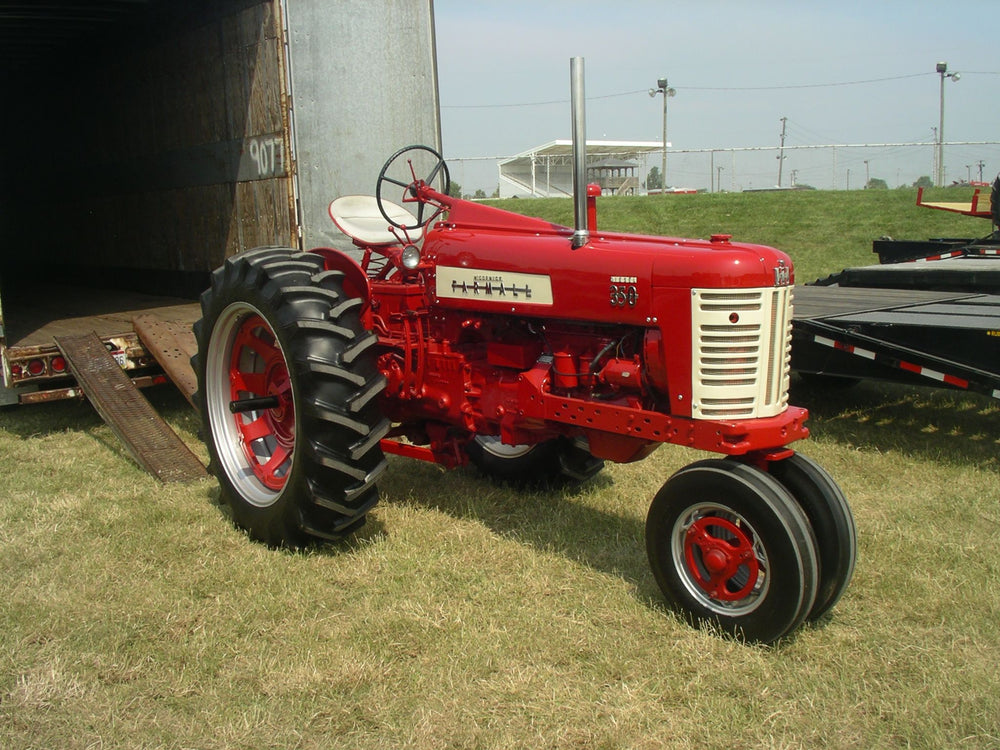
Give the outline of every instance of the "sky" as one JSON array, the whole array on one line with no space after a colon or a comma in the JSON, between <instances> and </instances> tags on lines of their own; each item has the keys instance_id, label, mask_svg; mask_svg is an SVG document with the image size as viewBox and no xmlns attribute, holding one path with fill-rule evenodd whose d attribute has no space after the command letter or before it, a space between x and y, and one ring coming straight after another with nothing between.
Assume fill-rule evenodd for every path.
<instances>
[{"instance_id":1,"label":"sky","mask_svg":"<svg viewBox=\"0 0 1000 750\"><path fill-rule=\"evenodd\" d=\"M465 160L474 157L505 157L571 135L569 60L576 55L585 58L587 139L662 141L662 99L647 94L664 75L677 94L668 103L668 151L778 146L786 117L786 146L933 142L939 122L941 78L934 68L940 60L962 75L959 81L945 80L945 141L1000 141L1000 59L996 39L1000 16L1000 0L799 2L742 0L627 0L596 2L589 0L434 0L443 150L465 192L496 189L496 162ZM799 182L822 188L862 188L867 177L884 179L891 188L933 173L932 147L831 151L788 150L782 168L785 186L793 169ZM712 174L725 189L777 185L777 153L772 152L718 155L710 168L708 155L669 155L668 184L709 189ZM980 160L986 181L1000 173L1000 145L945 147L946 182L978 176Z\"/></svg>"}]
</instances>

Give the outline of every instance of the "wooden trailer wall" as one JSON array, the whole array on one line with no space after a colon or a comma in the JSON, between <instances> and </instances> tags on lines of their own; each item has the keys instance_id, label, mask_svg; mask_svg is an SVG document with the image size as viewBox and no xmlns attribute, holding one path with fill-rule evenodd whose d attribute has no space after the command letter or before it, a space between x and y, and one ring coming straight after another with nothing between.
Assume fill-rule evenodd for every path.
<instances>
[{"instance_id":1,"label":"wooden trailer wall","mask_svg":"<svg viewBox=\"0 0 1000 750\"><path fill-rule=\"evenodd\" d=\"M17 35L35 54L15 58L14 48L0 49L0 61L9 70L0 135L6 148L0 199L0 279L8 286L26 270L49 277L193 297L205 286L209 272L238 250L265 244L311 247L342 242L325 209L338 195L372 191L381 163L398 148L417 142L441 148L432 0L94 0L71 5L40 3L31 27L7 28L13 21L0 15L0 38Z\"/></svg>"},{"instance_id":2,"label":"wooden trailer wall","mask_svg":"<svg viewBox=\"0 0 1000 750\"><path fill-rule=\"evenodd\" d=\"M276 0L219 0L205 3L179 2L153 3L100 37L57 52L48 64L22 74L18 105L6 120L16 180L5 179L6 237L2 247L5 276L35 268L41 275L77 279L93 276L111 285L174 294L202 289L208 272L237 250L263 244L290 244L297 236L289 147L289 127L281 6Z\"/></svg>"}]
</instances>

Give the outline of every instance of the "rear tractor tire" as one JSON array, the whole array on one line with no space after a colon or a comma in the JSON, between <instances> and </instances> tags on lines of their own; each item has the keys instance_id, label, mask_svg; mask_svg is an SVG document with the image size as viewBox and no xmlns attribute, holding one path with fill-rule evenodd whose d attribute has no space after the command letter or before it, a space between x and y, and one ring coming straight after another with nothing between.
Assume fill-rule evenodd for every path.
<instances>
[{"instance_id":1,"label":"rear tractor tire","mask_svg":"<svg viewBox=\"0 0 1000 750\"><path fill-rule=\"evenodd\" d=\"M213 471L219 479L222 499L231 509L234 522L255 539L273 546L295 546L339 538L359 528L379 498L375 481L387 465L379 444L390 425L378 410L377 397L385 385L375 363L375 334L365 331L358 313L363 301L345 295L340 271L325 271L322 257L285 248L260 248L230 258L213 274L211 288L202 295L202 318L194 327L199 349L193 362L198 379L198 399Z\"/></svg>"}]
</instances>

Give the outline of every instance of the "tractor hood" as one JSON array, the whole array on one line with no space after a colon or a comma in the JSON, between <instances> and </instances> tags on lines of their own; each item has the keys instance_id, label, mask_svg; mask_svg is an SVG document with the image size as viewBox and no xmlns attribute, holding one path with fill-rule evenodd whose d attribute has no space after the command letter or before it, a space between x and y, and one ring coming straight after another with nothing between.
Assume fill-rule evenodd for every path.
<instances>
[{"instance_id":1,"label":"tractor hood","mask_svg":"<svg viewBox=\"0 0 1000 750\"><path fill-rule=\"evenodd\" d=\"M668 291L698 289L731 289L785 286L793 282L791 260L782 252L765 246L733 242L728 235L717 235L708 240L658 237L596 231L582 247L572 248L573 229L466 201L456 201L447 220L439 223L426 235L424 257L433 263L438 303L463 308L643 324L658 314L654 298ZM625 290L626 304L614 304L615 295Z\"/></svg>"}]
</instances>

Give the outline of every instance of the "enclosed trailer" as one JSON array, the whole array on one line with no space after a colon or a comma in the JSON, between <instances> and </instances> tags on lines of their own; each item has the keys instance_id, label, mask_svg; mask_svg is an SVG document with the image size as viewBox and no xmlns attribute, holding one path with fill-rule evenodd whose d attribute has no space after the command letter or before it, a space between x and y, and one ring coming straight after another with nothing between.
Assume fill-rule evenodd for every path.
<instances>
[{"instance_id":1,"label":"enclosed trailer","mask_svg":"<svg viewBox=\"0 0 1000 750\"><path fill-rule=\"evenodd\" d=\"M310 247L342 243L326 211L333 197L367 192L386 154L415 141L441 147L432 0L127 0L98 0L73 4L25 4L0 17L0 63L8 70L2 131L5 151L0 211L0 404L27 403L81 395L70 359L57 342L93 333L136 384L163 381L162 360L185 356L169 343L152 349L142 332L171 343L173 332L186 332L198 314L194 300L208 285L209 273L229 256L259 245Z\"/></svg>"}]
</instances>

